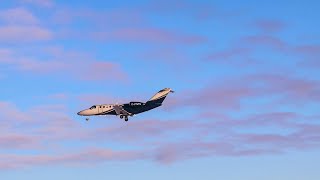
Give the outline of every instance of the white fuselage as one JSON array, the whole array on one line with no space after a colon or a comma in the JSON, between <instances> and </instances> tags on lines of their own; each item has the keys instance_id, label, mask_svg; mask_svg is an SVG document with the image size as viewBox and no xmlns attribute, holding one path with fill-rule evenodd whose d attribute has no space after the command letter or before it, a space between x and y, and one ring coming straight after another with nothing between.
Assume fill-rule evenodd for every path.
<instances>
[{"instance_id":1,"label":"white fuselage","mask_svg":"<svg viewBox=\"0 0 320 180\"><path fill-rule=\"evenodd\" d=\"M114 105L112 104L104 104L102 105L95 105L91 107L88 109L83 110L77 113L78 115L87 116L97 115L106 113L114 110Z\"/></svg>"}]
</instances>

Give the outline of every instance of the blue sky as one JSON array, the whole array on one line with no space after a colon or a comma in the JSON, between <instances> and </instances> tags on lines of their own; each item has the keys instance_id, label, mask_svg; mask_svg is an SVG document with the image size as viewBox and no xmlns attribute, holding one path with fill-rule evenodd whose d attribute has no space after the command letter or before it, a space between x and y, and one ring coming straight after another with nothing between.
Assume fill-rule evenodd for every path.
<instances>
[{"instance_id":1,"label":"blue sky","mask_svg":"<svg viewBox=\"0 0 320 180\"><path fill-rule=\"evenodd\" d=\"M260 179L318 180L320 176L317 167L319 167L320 127L319 118L320 82L319 73L320 43L319 2L315 1L243 1L239 2L221 1L97 1L14 0L0 4L0 110L0 128L2 135L0 139L0 177L4 179L98 179L104 178L125 179L199 179L253 180ZM116 117L94 117L88 122L76 115L78 111L98 103L125 103L131 101L147 101L155 92L168 86L176 91L167 98L162 107L136 116L125 122Z\"/></svg>"}]
</instances>

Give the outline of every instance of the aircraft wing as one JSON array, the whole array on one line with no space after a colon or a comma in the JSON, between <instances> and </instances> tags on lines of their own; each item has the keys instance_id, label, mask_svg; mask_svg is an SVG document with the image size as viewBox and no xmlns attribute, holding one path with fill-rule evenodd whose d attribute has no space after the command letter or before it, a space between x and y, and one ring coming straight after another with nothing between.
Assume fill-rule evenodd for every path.
<instances>
[{"instance_id":1,"label":"aircraft wing","mask_svg":"<svg viewBox=\"0 0 320 180\"><path fill-rule=\"evenodd\" d=\"M114 105L114 109L117 115L124 115L127 116L132 114L130 113L125 110L124 109L122 106L118 105Z\"/></svg>"}]
</instances>

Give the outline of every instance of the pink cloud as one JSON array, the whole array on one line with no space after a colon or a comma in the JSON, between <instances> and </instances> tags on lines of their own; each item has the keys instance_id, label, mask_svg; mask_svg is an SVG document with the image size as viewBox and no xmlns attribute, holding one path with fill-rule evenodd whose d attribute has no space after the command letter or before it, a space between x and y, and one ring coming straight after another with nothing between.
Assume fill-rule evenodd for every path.
<instances>
[{"instance_id":1,"label":"pink cloud","mask_svg":"<svg viewBox=\"0 0 320 180\"><path fill-rule=\"evenodd\" d=\"M261 92L265 94L266 95L270 94L271 95L282 95L284 99L282 100L288 101L292 103L300 104L302 102L304 103L313 101L320 98L320 82L316 81L299 78L293 78L288 76L274 75L270 75L266 74L264 75L258 75L249 77L253 82L257 82L260 81L264 83L264 87L262 87Z\"/></svg>"},{"instance_id":2,"label":"pink cloud","mask_svg":"<svg viewBox=\"0 0 320 180\"><path fill-rule=\"evenodd\" d=\"M46 50L46 55L52 56L45 59L41 59L35 58L31 56L20 56L19 52L4 49L1 51L0 49L0 56L3 56L3 60L0 63L8 65L14 70L23 72L28 73L40 74L53 75L67 75L71 78L89 81L108 80L127 82L128 78L126 74L118 64L111 61L98 61L94 59L86 54L79 52L67 52L58 49L54 49ZM43 49L39 49L40 52Z\"/></svg>"},{"instance_id":3,"label":"pink cloud","mask_svg":"<svg viewBox=\"0 0 320 180\"><path fill-rule=\"evenodd\" d=\"M35 26L17 26L12 25L8 26L4 26L0 27L0 42L6 42L10 43L21 42L28 42L43 41L47 41L53 38L53 33L47 29L41 27Z\"/></svg>"},{"instance_id":4,"label":"pink cloud","mask_svg":"<svg viewBox=\"0 0 320 180\"><path fill-rule=\"evenodd\" d=\"M232 48L220 51L215 52L210 54L205 57L205 60L213 62L224 63L230 65L230 64L234 64L238 66L245 66L255 64L257 63L251 58L251 56L254 50L253 48L243 47L234 47Z\"/></svg>"},{"instance_id":5,"label":"pink cloud","mask_svg":"<svg viewBox=\"0 0 320 180\"><path fill-rule=\"evenodd\" d=\"M252 100L269 97L275 102L273 105L279 104L284 105L300 105L313 102L320 98L320 82L312 80L291 77L286 75L260 74L252 75L240 77L225 79L223 81L213 82L202 88L197 90L185 91L180 93L175 97L175 101L170 104L170 108L178 107L182 107L181 104L185 107L191 106L196 107L217 110L233 110L241 108L246 108L245 104L242 103L243 100Z\"/></svg>"},{"instance_id":6,"label":"pink cloud","mask_svg":"<svg viewBox=\"0 0 320 180\"><path fill-rule=\"evenodd\" d=\"M313 67L317 68L320 67L319 59L320 57L320 45L317 45L311 44L309 45L304 45L298 46L293 48L292 52L297 55L302 56L303 59L302 59L300 64L305 65L309 67Z\"/></svg>"},{"instance_id":7,"label":"pink cloud","mask_svg":"<svg viewBox=\"0 0 320 180\"><path fill-rule=\"evenodd\" d=\"M32 121L32 117L28 114L27 113L20 110L19 109L15 104L8 102L0 102L1 113L0 115L2 118L9 119L14 119L18 120L18 122L16 121L13 123L24 123Z\"/></svg>"},{"instance_id":8,"label":"pink cloud","mask_svg":"<svg viewBox=\"0 0 320 180\"><path fill-rule=\"evenodd\" d=\"M9 9L1 11L0 12L0 20L2 20L9 24L16 25L27 25L38 24L39 22L39 21L31 12L24 8L20 8L22 7L18 8Z\"/></svg>"},{"instance_id":9,"label":"pink cloud","mask_svg":"<svg viewBox=\"0 0 320 180\"><path fill-rule=\"evenodd\" d=\"M177 33L169 31L164 30L159 28L121 28L123 29L119 29L112 32L96 32L93 36L98 39L111 40L130 41L137 42L158 43L166 43L191 44L197 44L202 43L206 41L206 38L196 35L190 35L181 33Z\"/></svg>"},{"instance_id":10,"label":"pink cloud","mask_svg":"<svg viewBox=\"0 0 320 180\"><path fill-rule=\"evenodd\" d=\"M243 81L241 80L233 80L229 79L219 83L213 83L207 86L197 90L186 91L179 93L178 97L175 99L174 103L170 105L173 109L175 105L178 107L184 107L193 106L201 108L205 107L211 109L223 110L238 109L241 107L240 101L245 98L250 98L256 96L258 92L254 88L250 88L250 86L246 84L238 83ZM185 106L181 106L182 103Z\"/></svg>"},{"instance_id":11,"label":"pink cloud","mask_svg":"<svg viewBox=\"0 0 320 180\"><path fill-rule=\"evenodd\" d=\"M221 156L256 156L266 154L282 153L279 150L270 148L260 148L256 147L252 148L247 148L243 147L239 144L233 144L227 141L225 142L205 142L200 140L196 142L195 141L191 142L173 143L168 144L164 146L159 147L155 152L152 157L154 161L164 164L170 164L196 158L206 157Z\"/></svg>"},{"instance_id":12,"label":"pink cloud","mask_svg":"<svg viewBox=\"0 0 320 180\"><path fill-rule=\"evenodd\" d=\"M302 115L295 112L276 112L251 115L238 119L232 118L225 114L197 114L186 119L172 119L168 120L156 119L133 120L124 126L122 121L109 122L106 127L96 126L84 126L69 117L67 109L56 105L50 105L46 107L40 106L26 110L25 114L35 119L37 123L29 122L33 125L31 129L21 124L15 128L1 126L2 132L4 127L8 133L0 139L0 144L6 144L8 149L17 150L25 148L38 150L39 155L2 154L0 168L4 169L29 167L43 165L82 165L103 163L109 161L122 161L145 160L165 164L202 157L219 156L254 156L266 154L281 153L291 150L315 149L320 147L319 141L320 137L317 133L319 129L318 125L313 124L307 119L319 117ZM110 142L127 146L126 151L101 148ZM268 129L273 127L286 128L288 133L284 134ZM263 134L247 132L258 128L263 128L267 132ZM70 144L81 139L81 148L74 149ZM49 141L51 143L50 148L40 146ZM1 103L1 109L4 110L6 106L11 106L7 103ZM2 116L11 113L8 109L1 112ZM14 123L17 119L13 119L7 123ZM246 133L237 130L245 128ZM95 143L95 149L89 148ZM44 116L46 120L38 119ZM300 118L305 120L303 125ZM21 131L21 129L28 129L28 131Z\"/></svg>"},{"instance_id":13,"label":"pink cloud","mask_svg":"<svg viewBox=\"0 0 320 180\"><path fill-rule=\"evenodd\" d=\"M65 63L56 61L42 61L30 59L22 59L16 62L16 63L18 70L25 71L29 71L41 73L50 73L54 72L55 73L67 68L67 66Z\"/></svg>"},{"instance_id":14,"label":"pink cloud","mask_svg":"<svg viewBox=\"0 0 320 180\"><path fill-rule=\"evenodd\" d=\"M301 66L310 69L319 68L320 66L319 57L320 59L320 45L310 44L308 45L303 45L297 46L292 48L291 53L295 55L301 57L300 59L299 65L303 65Z\"/></svg>"},{"instance_id":15,"label":"pink cloud","mask_svg":"<svg viewBox=\"0 0 320 180\"><path fill-rule=\"evenodd\" d=\"M53 14L53 21L60 24L71 24L78 21L85 22L90 24L94 24L96 28L106 28L106 24L108 29L112 29L118 27L125 27L138 25L142 25L146 23L146 19L140 10L128 9L127 8L123 9L117 9L105 11L101 11L93 10L86 8L79 9L75 8L65 8L59 9Z\"/></svg>"},{"instance_id":16,"label":"pink cloud","mask_svg":"<svg viewBox=\"0 0 320 180\"><path fill-rule=\"evenodd\" d=\"M213 60L221 61L223 60L227 60L233 57L238 56L248 55L251 51L251 49L245 48L234 48L232 49L231 49L215 53L214 53L210 55L209 55L208 59Z\"/></svg>"},{"instance_id":17,"label":"pink cloud","mask_svg":"<svg viewBox=\"0 0 320 180\"><path fill-rule=\"evenodd\" d=\"M316 133L314 131L306 132L304 128L303 129L299 129L294 132L290 133L286 135L276 134L241 134L240 136L243 141L243 143L251 144L252 146L269 147L276 150L277 149L280 151L285 151L293 149L300 150L316 148L320 147L319 139L320 141L320 136ZM312 125L310 126L314 129L319 129L319 125ZM301 124L298 124L297 122L297 127L298 129L298 125L303 126L305 125Z\"/></svg>"},{"instance_id":18,"label":"pink cloud","mask_svg":"<svg viewBox=\"0 0 320 180\"><path fill-rule=\"evenodd\" d=\"M26 4L30 4L42 7L52 7L54 4L53 0L20 0L21 2Z\"/></svg>"},{"instance_id":19,"label":"pink cloud","mask_svg":"<svg viewBox=\"0 0 320 180\"><path fill-rule=\"evenodd\" d=\"M320 45L301 45L303 46L299 46L294 49L296 51L294 52L300 53L306 55L315 56L319 56L320 54Z\"/></svg>"},{"instance_id":20,"label":"pink cloud","mask_svg":"<svg viewBox=\"0 0 320 180\"><path fill-rule=\"evenodd\" d=\"M253 47L258 45L263 47L263 46L272 48L276 50L279 50L283 52L283 51L287 51L289 47L288 47L287 43L280 39L272 36L264 35L258 35L254 36L250 36L243 38L240 42L240 44L244 44Z\"/></svg>"},{"instance_id":21,"label":"pink cloud","mask_svg":"<svg viewBox=\"0 0 320 180\"><path fill-rule=\"evenodd\" d=\"M97 62L89 63L85 63L83 64L87 66L82 68L84 70L81 72L77 71L76 75L86 80L99 80L104 79L113 80L111 79L120 80L126 80L127 78L126 74L120 69L119 65L111 62L103 61L95 61Z\"/></svg>"},{"instance_id":22,"label":"pink cloud","mask_svg":"<svg viewBox=\"0 0 320 180\"><path fill-rule=\"evenodd\" d=\"M254 26L263 31L268 33L271 32L278 32L282 30L286 27L285 23L282 22L277 20L273 20L261 19L263 20L259 20L255 22L254 21Z\"/></svg>"},{"instance_id":23,"label":"pink cloud","mask_svg":"<svg viewBox=\"0 0 320 180\"><path fill-rule=\"evenodd\" d=\"M192 125L195 125L195 123L190 123L190 121L184 122L177 120L171 120L173 121L167 120L150 119L146 120L141 120L130 124L130 126L123 127L120 123L109 127L98 128L88 134L87 139L92 140L99 138L97 137L109 136L105 138L116 140L120 142L124 142L137 145L142 145L152 139L157 139L161 140L163 138L167 138L171 134L183 131L187 129L192 129ZM121 133L116 133L120 131L124 131ZM146 139L143 137L148 137Z\"/></svg>"},{"instance_id":24,"label":"pink cloud","mask_svg":"<svg viewBox=\"0 0 320 180\"><path fill-rule=\"evenodd\" d=\"M207 137L203 136L198 139L189 139L183 142L167 143L158 146L158 149L154 151L153 158L158 162L167 164L194 158L216 156L254 156L266 154L284 153L290 150L295 150L302 151L300 150L319 148L320 144L318 143L320 136L315 133L318 129L317 125L311 125L315 131L299 130L299 126L301 126L298 121L294 122L288 118L287 123L295 126L282 126L295 131L286 135L282 135L275 132L268 134L244 134L231 132L227 130L235 127L232 121L223 126L219 124L207 124L202 126L203 129L205 126L212 131L216 131L209 128L213 127L217 127L225 130L220 132L226 134L217 138L218 140L213 139L206 141L202 141ZM277 125L277 119L267 119L263 121L271 120L273 125ZM271 126L266 124L262 127L269 127ZM243 127L249 127L243 124ZM212 133L216 136L218 134ZM197 129L197 126L193 127Z\"/></svg>"},{"instance_id":25,"label":"pink cloud","mask_svg":"<svg viewBox=\"0 0 320 180\"><path fill-rule=\"evenodd\" d=\"M23 134L2 134L2 135L0 138L0 145L2 148L0 149L34 149L34 148L39 146L38 143L38 139L35 137L29 135Z\"/></svg>"},{"instance_id":26,"label":"pink cloud","mask_svg":"<svg viewBox=\"0 0 320 180\"><path fill-rule=\"evenodd\" d=\"M10 169L23 168L32 166L47 165L82 165L86 166L89 162L92 165L99 163L102 163L108 161L130 161L140 159L144 157L142 153L131 151L118 151L110 149L89 149L78 152L58 154L53 154L41 155L43 154L35 155L18 155L6 154L0 156L1 161L0 166L6 169Z\"/></svg>"},{"instance_id":27,"label":"pink cloud","mask_svg":"<svg viewBox=\"0 0 320 180\"><path fill-rule=\"evenodd\" d=\"M190 2L178 0L174 0L176 1L152 1L143 8L143 11L146 11L152 13L156 13L160 15L166 15L171 14L184 16L182 17L187 18L191 18L197 21L209 20L213 18L219 17L220 18L225 18L231 15L231 13L222 11L222 10L215 7L212 3L200 2L194 3L196 2ZM233 14L235 12L234 8L233 10Z\"/></svg>"},{"instance_id":28,"label":"pink cloud","mask_svg":"<svg viewBox=\"0 0 320 180\"><path fill-rule=\"evenodd\" d=\"M80 21L87 24L89 28L92 27L96 27L93 29L88 29L88 31L79 31L75 32L71 29L66 31L65 33L70 39L70 36L78 38L88 38L89 33L89 38L100 41L120 41L131 42L154 43L192 44L198 44L208 41L205 36L178 31L164 29L160 27L152 27L145 15L144 8L138 9L140 8L126 8L124 9L118 9L105 12L93 11L89 9L66 9L58 10L54 15L53 19L56 23L69 24Z\"/></svg>"},{"instance_id":29,"label":"pink cloud","mask_svg":"<svg viewBox=\"0 0 320 180\"><path fill-rule=\"evenodd\" d=\"M10 63L10 60L12 55L12 51L10 49L4 48L0 48L0 63Z\"/></svg>"}]
</instances>

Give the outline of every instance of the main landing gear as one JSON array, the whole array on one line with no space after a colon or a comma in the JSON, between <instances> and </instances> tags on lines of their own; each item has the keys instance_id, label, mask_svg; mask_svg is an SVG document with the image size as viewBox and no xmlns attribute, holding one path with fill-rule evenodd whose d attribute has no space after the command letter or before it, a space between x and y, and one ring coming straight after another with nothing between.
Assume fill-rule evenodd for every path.
<instances>
[{"instance_id":1,"label":"main landing gear","mask_svg":"<svg viewBox=\"0 0 320 180\"><path fill-rule=\"evenodd\" d=\"M89 118L86 118L86 121L89 121Z\"/></svg>"},{"instance_id":2,"label":"main landing gear","mask_svg":"<svg viewBox=\"0 0 320 180\"><path fill-rule=\"evenodd\" d=\"M128 116L120 115L121 120L122 119L125 118L125 121L128 121Z\"/></svg>"}]
</instances>

